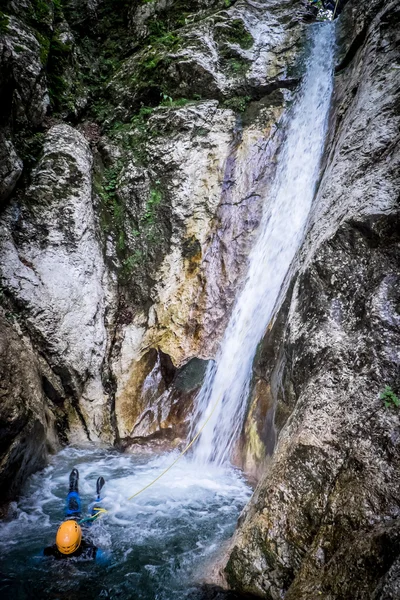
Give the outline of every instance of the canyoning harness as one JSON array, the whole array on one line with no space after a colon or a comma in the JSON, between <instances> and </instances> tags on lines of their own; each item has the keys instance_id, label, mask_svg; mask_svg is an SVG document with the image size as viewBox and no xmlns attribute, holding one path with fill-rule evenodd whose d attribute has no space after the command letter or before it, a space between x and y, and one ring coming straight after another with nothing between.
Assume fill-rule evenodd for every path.
<instances>
[{"instance_id":1,"label":"canyoning harness","mask_svg":"<svg viewBox=\"0 0 400 600\"><path fill-rule=\"evenodd\" d=\"M78 523L80 525L87 523L92 523L97 519L106 513L108 512L105 508L95 506L94 508L93 506L92 512L93 514L89 516L79 520Z\"/></svg>"}]
</instances>

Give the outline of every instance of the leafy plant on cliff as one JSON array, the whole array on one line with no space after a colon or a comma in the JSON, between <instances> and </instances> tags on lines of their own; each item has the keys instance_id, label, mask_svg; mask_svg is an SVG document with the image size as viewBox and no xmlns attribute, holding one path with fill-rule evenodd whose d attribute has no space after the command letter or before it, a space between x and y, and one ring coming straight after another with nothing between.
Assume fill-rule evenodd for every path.
<instances>
[{"instance_id":1,"label":"leafy plant on cliff","mask_svg":"<svg viewBox=\"0 0 400 600\"><path fill-rule=\"evenodd\" d=\"M167 50L174 50L182 41L180 36L174 31L169 31L168 25L164 22L159 19L155 18L148 21L147 25L150 33L148 40L153 46L157 46Z\"/></svg>"},{"instance_id":2,"label":"leafy plant on cliff","mask_svg":"<svg viewBox=\"0 0 400 600\"><path fill-rule=\"evenodd\" d=\"M48 86L50 99L52 103L53 108L58 109L62 108L68 99L67 94L69 86L64 76L64 74L71 60L72 44L69 42L64 43L58 36L56 32L50 42L49 49L49 56L47 66Z\"/></svg>"},{"instance_id":3,"label":"leafy plant on cliff","mask_svg":"<svg viewBox=\"0 0 400 600\"><path fill-rule=\"evenodd\" d=\"M235 96L229 99L228 99L223 102L223 107L228 108L236 112L244 112L246 109L248 104L251 100L251 96Z\"/></svg>"},{"instance_id":4,"label":"leafy plant on cliff","mask_svg":"<svg viewBox=\"0 0 400 600\"><path fill-rule=\"evenodd\" d=\"M51 20L52 10L52 3L45 0L33 0L32 4L33 10L33 15L32 15L34 19L39 25L47 22Z\"/></svg>"},{"instance_id":5,"label":"leafy plant on cliff","mask_svg":"<svg viewBox=\"0 0 400 600\"><path fill-rule=\"evenodd\" d=\"M158 188L154 188L150 190L149 197L146 204L143 220L146 224L150 225L154 223L156 208L160 205L162 198L161 192Z\"/></svg>"},{"instance_id":6,"label":"leafy plant on cliff","mask_svg":"<svg viewBox=\"0 0 400 600\"><path fill-rule=\"evenodd\" d=\"M245 49L249 49L253 45L254 41L253 37L247 30L242 20L240 19L235 19L229 23L229 27L226 32L225 36L228 41L232 43L237 43L241 48Z\"/></svg>"},{"instance_id":7,"label":"leafy plant on cliff","mask_svg":"<svg viewBox=\"0 0 400 600\"><path fill-rule=\"evenodd\" d=\"M380 395L380 399L384 401L385 407L389 408L390 407L394 407L398 408L400 405L400 400L396 394L395 394L390 386L386 385L383 391Z\"/></svg>"},{"instance_id":8,"label":"leafy plant on cliff","mask_svg":"<svg viewBox=\"0 0 400 600\"><path fill-rule=\"evenodd\" d=\"M227 69L231 74L239 76L243 76L247 72L249 67L249 63L245 59L239 58L229 58L225 60L225 65Z\"/></svg>"}]
</instances>

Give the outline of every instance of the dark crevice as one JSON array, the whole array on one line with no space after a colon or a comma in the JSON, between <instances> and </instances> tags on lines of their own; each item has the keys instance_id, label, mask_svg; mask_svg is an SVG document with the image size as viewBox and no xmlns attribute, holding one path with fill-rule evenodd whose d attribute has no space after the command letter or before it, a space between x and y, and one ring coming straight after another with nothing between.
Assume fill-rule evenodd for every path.
<instances>
[{"instance_id":1,"label":"dark crevice","mask_svg":"<svg viewBox=\"0 0 400 600\"><path fill-rule=\"evenodd\" d=\"M71 403L76 412L84 430L89 441L92 441L90 435L87 425L80 408L79 401L74 399L71 402Z\"/></svg>"},{"instance_id":2,"label":"dark crevice","mask_svg":"<svg viewBox=\"0 0 400 600\"><path fill-rule=\"evenodd\" d=\"M355 37L348 50L346 54L339 64L335 68L335 74L338 74L350 64L356 55L358 51L362 46L366 38L368 28L366 25L359 34Z\"/></svg>"},{"instance_id":3,"label":"dark crevice","mask_svg":"<svg viewBox=\"0 0 400 600\"><path fill-rule=\"evenodd\" d=\"M250 95L253 100L261 100L265 96L267 96L278 89L285 89L294 90L298 85L301 79L297 78L290 78L283 80L276 80L262 86L258 86L254 87L248 84L245 87L243 91L243 95Z\"/></svg>"}]
</instances>

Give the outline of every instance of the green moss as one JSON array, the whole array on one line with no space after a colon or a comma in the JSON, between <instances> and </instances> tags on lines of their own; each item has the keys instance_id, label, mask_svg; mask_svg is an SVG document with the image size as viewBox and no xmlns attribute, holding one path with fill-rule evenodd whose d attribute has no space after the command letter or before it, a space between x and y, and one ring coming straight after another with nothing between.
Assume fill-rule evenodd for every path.
<instances>
[{"instance_id":1,"label":"green moss","mask_svg":"<svg viewBox=\"0 0 400 600\"><path fill-rule=\"evenodd\" d=\"M6 33L8 29L9 23L9 18L6 14L1 11L0 12L0 33Z\"/></svg>"},{"instance_id":2,"label":"green moss","mask_svg":"<svg viewBox=\"0 0 400 600\"><path fill-rule=\"evenodd\" d=\"M24 167L32 168L37 162L42 152L44 143L45 136L43 132L37 132L29 136L25 133L23 137L22 136L21 144L18 144L18 152L22 159L24 163Z\"/></svg>"},{"instance_id":3,"label":"green moss","mask_svg":"<svg viewBox=\"0 0 400 600\"><path fill-rule=\"evenodd\" d=\"M95 177L95 189L101 199L100 214L100 223L105 234L110 235L114 238L116 250L121 265L118 274L121 282L128 283L128 277L140 267L142 276L150 266L159 256L158 249L163 245L162 221L159 213L163 197L159 181L154 182L150 190L148 198L141 212L136 218L132 217L131 210L127 211L125 206L118 195L118 179L124 168L124 159L106 170L99 176Z\"/></svg>"},{"instance_id":4,"label":"green moss","mask_svg":"<svg viewBox=\"0 0 400 600\"><path fill-rule=\"evenodd\" d=\"M236 19L229 23L229 28L226 34L226 39L230 42L239 44L241 48L246 49L250 48L253 44L254 40L250 33L247 30L242 20L240 19Z\"/></svg>"},{"instance_id":5,"label":"green moss","mask_svg":"<svg viewBox=\"0 0 400 600\"><path fill-rule=\"evenodd\" d=\"M145 258L144 252L140 250L136 250L131 254L123 261L122 266L122 273L124 279L125 277L130 276L137 266L143 265Z\"/></svg>"},{"instance_id":6,"label":"green moss","mask_svg":"<svg viewBox=\"0 0 400 600\"><path fill-rule=\"evenodd\" d=\"M224 65L226 69L230 74L238 76L242 76L246 74L249 68L249 62L244 59L238 57L236 58L229 58L224 61Z\"/></svg>"},{"instance_id":7,"label":"green moss","mask_svg":"<svg viewBox=\"0 0 400 600\"><path fill-rule=\"evenodd\" d=\"M396 394L395 394L390 386L386 385L383 391L380 395L380 399L384 401L384 404L386 408L394 408L392 407L399 408L400 406L400 400Z\"/></svg>"},{"instance_id":8,"label":"green moss","mask_svg":"<svg viewBox=\"0 0 400 600\"><path fill-rule=\"evenodd\" d=\"M148 40L154 47L161 47L165 50L173 50L182 43L182 39L175 31L170 31L167 23L158 18L154 18L147 21L147 25L149 32L149 36Z\"/></svg>"},{"instance_id":9,"label":"green moss","mask_svg":"<svg viewBox=\"0 0 400 600\"><path fill-rule=\"evenodd\" d=\"M156 209L161 203L162 199L162 195L160 189L154 188L150 190L149 197L146 204L145 211L143 216L142 221L148 225L154 224Z\"/></svg>"},{"instance_id":10,"label":"green moss","mask_svg":"<svg viewBox=\"0 0 400 600\"><path fill-rule=\"evenodd\" d=\"M224 108L228 108L237 112L244 112L246 109L248 104L251 100L251 96L236 96L231 98L224 101L222 105Z\"/></svg>"},{"instance_id":11,"label":"green moss","mask_svg":"<svg viewBox=\"0 0 400 600\"><path fill-rule=\"evenodd\" d=\"M73 110L73 96L71 88L71 82L66 78L65 74L67 69L71 64L72 46L71 42L64 43L59 37L59 33L57 30L49 43L49 48L47 66L48 90L53 110L59 110L71 107Z\"/></svg>"},{"instance_id":12,"label":"green moss","mask_svg":"<svg viewBox=\"0 0 400 600\"><path fill-rule=\"evenodd\" d=\"M38 31L35 31L35 35L40 45L40 55L39 53L41 63L42 65L46 65L48 59L50 47L50 39L46 36Z\"/></svg>"},{"instance_id":13,"label":"green moss","mask_svg":"<svg viewBox=\"0 0 400 600\"><path fill-rule=\"evenodd\" d=\"M35 20L39 23L47 22L51 18L52 14L52 9L51 2L47 2L46 0L33 0L32 3L35 16Z\"/></svg>"}]
</instances>

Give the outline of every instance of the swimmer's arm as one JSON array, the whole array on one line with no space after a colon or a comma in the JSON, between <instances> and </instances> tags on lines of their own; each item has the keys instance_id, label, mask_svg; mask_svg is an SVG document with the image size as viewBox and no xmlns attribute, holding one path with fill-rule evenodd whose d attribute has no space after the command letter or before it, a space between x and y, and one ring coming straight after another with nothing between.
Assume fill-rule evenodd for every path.
<instances>
[{"instance_id":1,"label":"swimmer's arm","mask_svg":"<svg viewBox=\"0 0 400 600\"><path fill-rule=\"evenodd\" d=\"M111 555L108 551L98 548L97 547L95 559L96 564L98 564L102 566L107 566L110 564L111 560Z\"/></svg>"}]
</instances>

